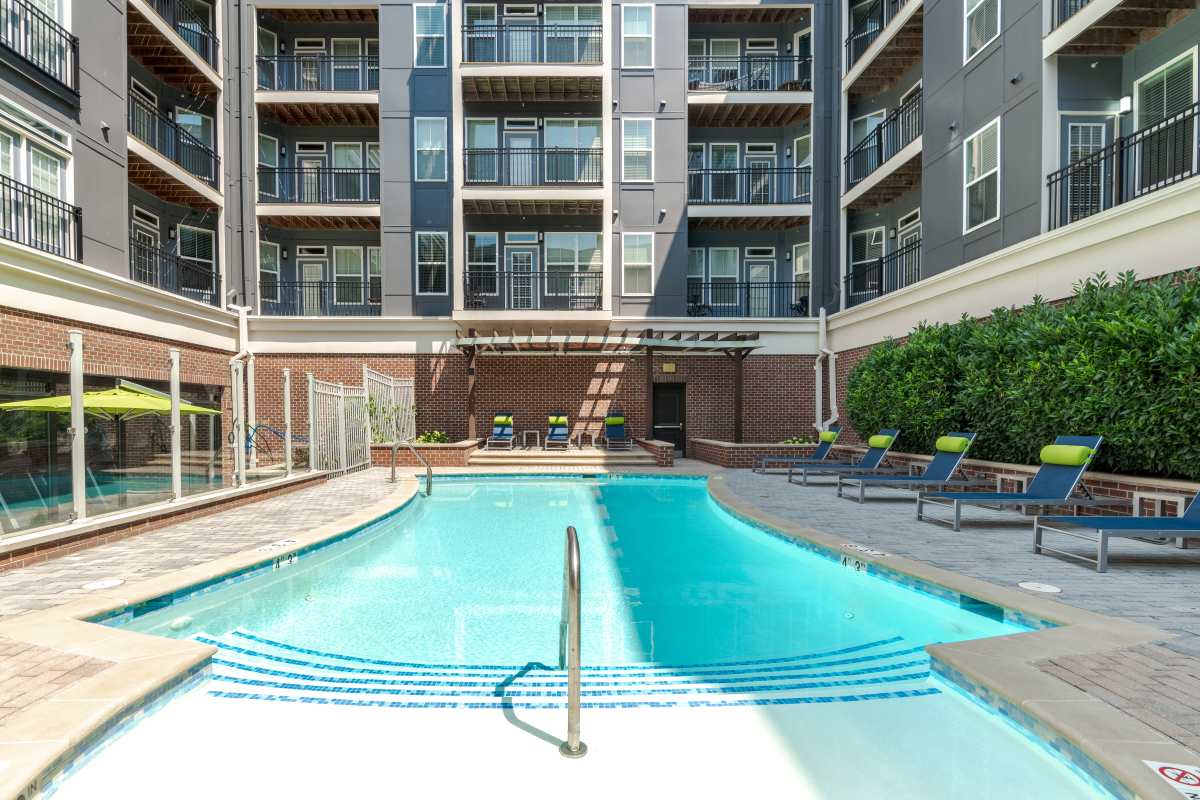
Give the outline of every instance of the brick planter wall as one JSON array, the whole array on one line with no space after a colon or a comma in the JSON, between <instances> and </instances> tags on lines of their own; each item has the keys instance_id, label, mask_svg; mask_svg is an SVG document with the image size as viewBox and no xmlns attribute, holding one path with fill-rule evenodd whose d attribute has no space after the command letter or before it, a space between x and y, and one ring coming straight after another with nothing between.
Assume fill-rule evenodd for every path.
<instances>
[{"instance_id":1,"label":"brick planter wall","mask_svg":"<svg viewBox=\"0 0 1200 800\"><path fill-rule=\"evenodd\" d=\"M738 444L723 441L700 439L689 439L689 454L694 458L728 468L752 468L757 459L764 456L773 456L801 458L810 455L815 448L815 444Z\"/></svg>"},{"instance_id":2,"label":"brick planter wall","mask_svg":"<svg viewBox=\"0 0 1200 800\"><path fill-rule=\"evenodd\" d=\"M674 466L675 460L675 448L673 444L659 440L647 439L635 439L635 444L655 456L656 466L665 467L669 467Z\"/></svg>"},{"instance_id":3,"label":"brick planter wall","mask_svg":"<svg viewBox=\"0 0 1200 800\"><path fill-rule=\"evenodd\" d=\"M414 444L416 448L432 467L468 467L470 456L482 445L482 440L477 439L445 444ZM372 465L377 466L391 466L392 448L390 444L372 444L371 449ZM423 466L406 446L400 446L397 455L397 464L406 467Z\"/></svg>"}]
</instances>

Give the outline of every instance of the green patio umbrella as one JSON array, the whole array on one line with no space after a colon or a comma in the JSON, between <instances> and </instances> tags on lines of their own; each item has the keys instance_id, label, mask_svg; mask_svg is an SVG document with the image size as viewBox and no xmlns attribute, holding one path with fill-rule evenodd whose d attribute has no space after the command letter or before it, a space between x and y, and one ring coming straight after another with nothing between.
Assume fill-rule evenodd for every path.
<instances>
[{"instance_id":1,"label":"green patio umbrella","mask_svg":"<svg viewBox=\"0 0 1200 800\"><path fill-rule=\"evenodd\" d=\"M169 416L171 404L168 398L123 387L107 390L86 392L82 395L85 414L117 422L148 415ZM68 395L0 403L0 411L21 411L39 413L68 413L71 409L71 399ZM180 413L184 415L219 415L220 411L181 402Z\"/></svg>"}]
</instances>

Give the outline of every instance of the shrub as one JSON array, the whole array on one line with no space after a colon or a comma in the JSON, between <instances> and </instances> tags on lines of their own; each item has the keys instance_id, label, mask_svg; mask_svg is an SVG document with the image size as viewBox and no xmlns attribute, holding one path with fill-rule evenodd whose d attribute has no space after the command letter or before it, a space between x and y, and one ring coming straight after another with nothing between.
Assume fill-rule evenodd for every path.
<instances>
[{"instance_id":1,"label":"shrub","mask_svg":"<svg viewBox=\"0 0 1200 800\"><path fill-rule=\"evenodd\" d=\"M815 442L813 438L804 436L797 435L782 440L782 444L794 445L807 444L814 444Z\"/></svg>"},{"instance_id":2,"label":"shrub","mask_svg":"<svg viewBox=\"0 0 1200 800\"><path fill-rule=\"evenodd\" d=\"M1112 282L1102 273L1076 286L1075 296L1056 306L1038 299L1023 309L997 309L985 320L917 327L904 343L887 341L873 349L853 370L847 390L847 413L856 430L869 434L882 427L901 427L903 448L927 452L935 437L952 429L973 430L979 435L971 455L980 458L1035 464L1040 448L1059 434L1102 434L1105 438L1096 467L1113 471L1200 479L1200 448L1190 447L1190 437L1200 423L1200 281L1194 273L1140 283L1128 272Z\"/></svg>"},{"instance_id":3,"label":"shrub","mask_svg":"<svg viewBox=\"0 0 1200 800\"><path fill-rule=\"evenodd\" d=\"M448 434L441 431L436 430L426 432L418 435L414 440L417 444L444 444L450 441Z\"/></svg>"}]
</instances>

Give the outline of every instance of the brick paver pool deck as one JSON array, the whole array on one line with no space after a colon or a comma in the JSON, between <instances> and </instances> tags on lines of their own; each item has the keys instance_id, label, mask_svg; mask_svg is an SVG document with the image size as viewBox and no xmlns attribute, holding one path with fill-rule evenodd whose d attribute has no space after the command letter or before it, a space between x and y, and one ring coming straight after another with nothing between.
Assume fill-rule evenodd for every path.
<instances>
[{"instance_id":1,"label":"brick paver pool deck","mask_svg":"<svg viewBox=\"0 0 1200 800\"><path fill-rule=\"evenodd\" d=\"M674 471L722 474L732 492L763 510L814 529L1013 589L1020 580L1050 583L1063 589L1056 599L1082 608L1155 626L1179 635L1168 642L1094 656L1057 659L1040 665L1043 670L1126 712L1200 753L1200 552L1137 542L1114 541L1110 573L1097 574L1084 564L1032 554L1031 521L1012 514L968 509L962 532L916 521L911 494L879 492L864 505L837 498L831 485L795 486L776 474L767 476L685 460ZM338 478L296 492L64 556L32 567L0 573L0 619L60 605L85 595L84 583L109 578L136 581L164 574L282 539L304 529L332 522L386 497L393 489L385 470L373 469ZM106 667L107 663L45 648L21 646L0 637L0 728L6 716Z\"/></svg>"}]
</instances>

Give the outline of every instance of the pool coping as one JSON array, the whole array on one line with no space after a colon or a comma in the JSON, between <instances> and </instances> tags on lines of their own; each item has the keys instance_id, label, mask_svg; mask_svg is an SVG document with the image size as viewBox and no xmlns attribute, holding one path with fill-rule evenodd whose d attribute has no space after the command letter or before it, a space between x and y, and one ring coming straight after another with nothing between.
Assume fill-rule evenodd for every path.
<instances>
[{"instance_id":1,"label":"pool coping","mask_svg":"<svg viewBox=\"0 0 1200 800\"><path fill-rule=\"evenodd\" d=\"M706 477L709 496L729 513L846 564L950 601L952 593L1003 608L1007 619L1037 628L1029 632L927 647L936 673L1006 717L1120 797L1177 800L1179 796L1142 763L1142 759L1193 763L1196 757L1184 747L1123 712L1041 671L1033 662L1059 656L1095 653L1174 638L1161 630L1077 608L955 573L909 558L882 553L770 514L734 495L722 476L681 470L673 473L647 472L646 477ZM346 536L408 504L418 494L418 482L406 474L390 496L338 520L283 540L286 544L254 548L165 575L103 591L45 611L33 612L0 624L0 635L22 642L112 662L112 666L14 714L0 728L0 797L31 799L65 769L104 744L109 733L191 680L209 665L215 647L134 632L89 621L112 616L137 605L244 573L274 558L309 550ZM490 473L480 469L478 477L514 477L519 473ZM588 471L575 474L583 478L607 474ZM608 474L638 476L637 470ZM555 472L545 477L573 477Z\"/></svg>"}]
</instances>

